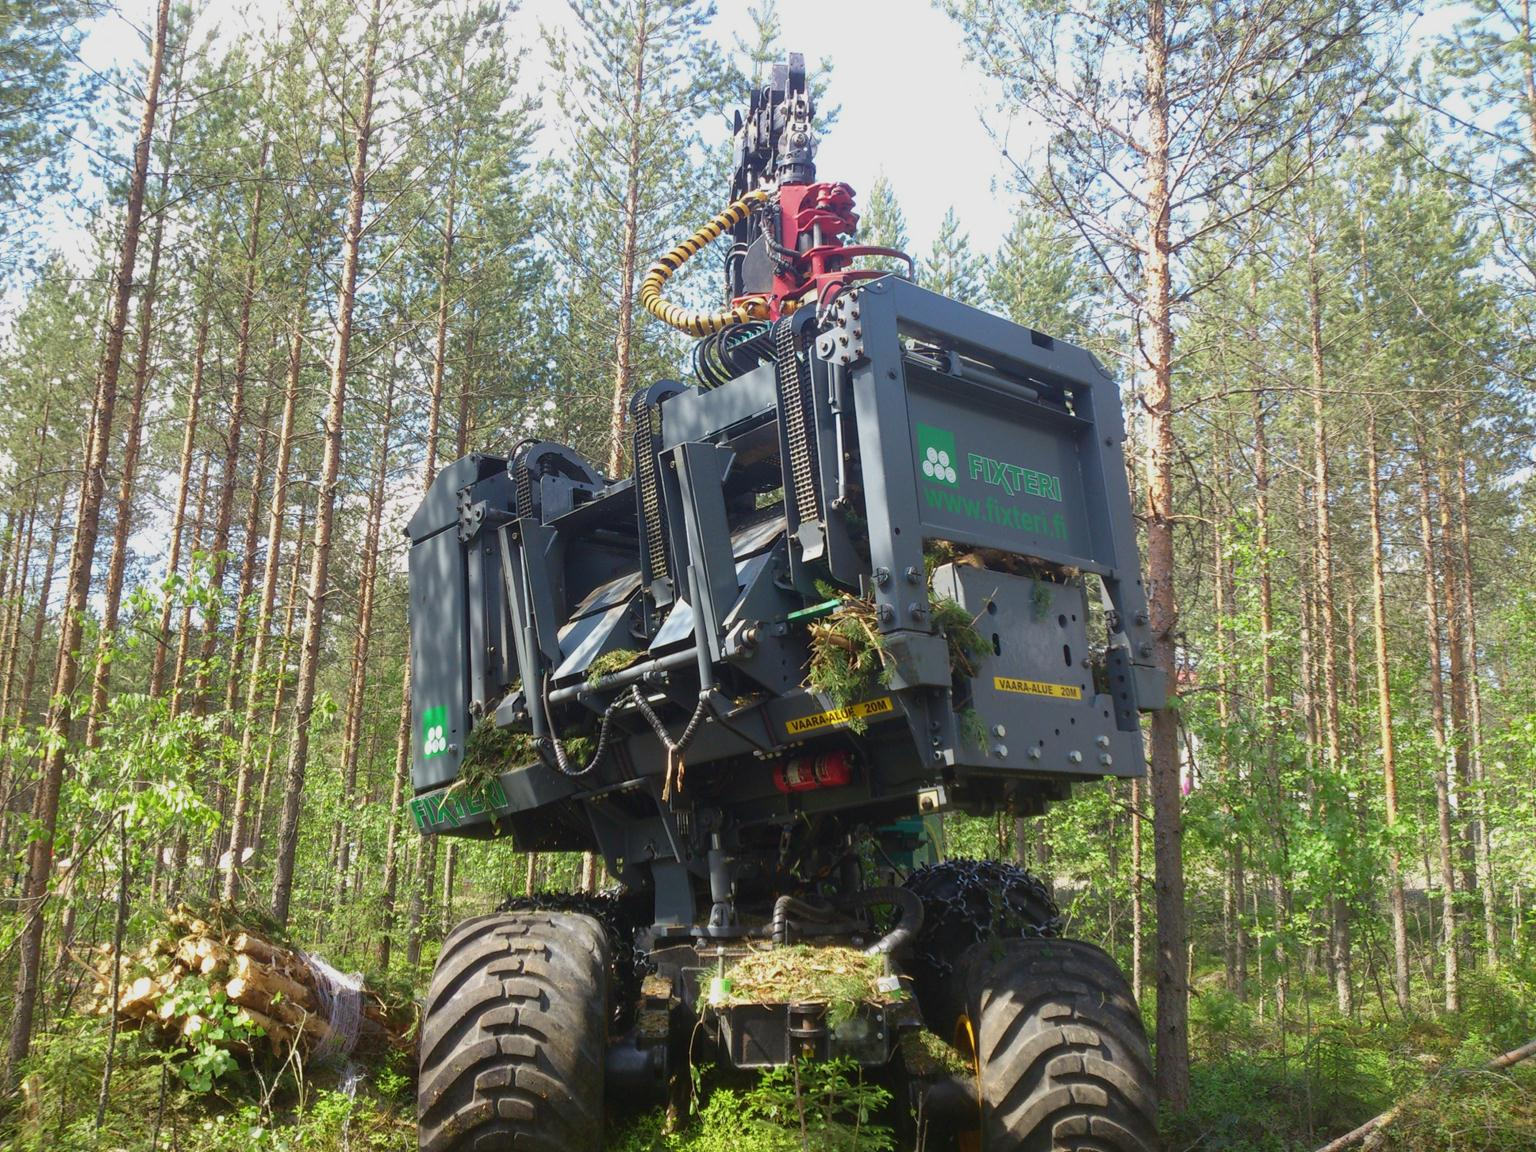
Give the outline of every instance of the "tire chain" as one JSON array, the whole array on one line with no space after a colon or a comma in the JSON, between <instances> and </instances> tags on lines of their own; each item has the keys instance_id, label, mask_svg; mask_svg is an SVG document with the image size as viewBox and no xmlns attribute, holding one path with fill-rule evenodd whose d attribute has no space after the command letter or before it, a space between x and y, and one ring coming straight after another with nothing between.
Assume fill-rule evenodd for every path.
<instances>
[{"instance_id":1,"label":"tire chain","mask_svg":"<svg viewBox=\"0 0 1536 1152\"><path fill-rule=\"evenodd\" d=\"M917 869L903 885L921 898L924 909L924 925L911 949L915 969L939 980L951 977L965 951L981 941L1059 936L1064 924L1060 911L1044 882L1021 866L990 860L955 859Z\"/></svg>"}]
</instances>

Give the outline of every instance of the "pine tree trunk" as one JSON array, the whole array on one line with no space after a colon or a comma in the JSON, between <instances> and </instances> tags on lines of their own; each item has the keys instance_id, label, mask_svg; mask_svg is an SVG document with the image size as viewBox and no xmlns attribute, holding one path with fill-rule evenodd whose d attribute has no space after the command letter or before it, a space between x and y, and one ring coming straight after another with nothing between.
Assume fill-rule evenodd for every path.
<instances>
[{"instance_id":1,"label":"pine tree trunk","mask_svg":"<svg viewBox=\"0 0 1536 1152\"><path fill-rule=\"evenodd\" d=\"M65 516L71 500L62 492L56 504L39 583L39 590L18 701L18 721L24 724L32 704L37 677L39 659L44 647L45 634L56 571L59 545L65 534ZM63 650L56 651L56 667L59 652Z\"/></svg>"},{"instance_id":2,"label":"pine tree trunk","mask_svg":"<svg viewBox=\"0 0 1536 1152\"><path fill-rule=\"evenodd\" d=\"M1267 809L1271 824L1271 834L1279 860L1270 877L1275 966L1275 1004L1277 1020L1283 1024L1287 1013L1288 967L1286 946L1288 901L1285 884L1288 856L1284 817L1287 802L1275 736L1277 722L1277 691L1273 651L1275 630L1271 557L1269 452L1264 389L1255 389L1253 401L1253 466L1255 497L1255 526L1258 575L1260 674L1262 698L1261 718L1266 779L1270 795ZM1256 296L1256 282L1250 282L1250 304Z\"/></svg>"},{"instance_id":3,"label":"pine tree trunk","mask_svg":"<svg viewBox=\"0 0 1536 1152\"><path fill-rule=\"evenodd\" d=\"M39 587L36 612L16 708L16 727L21 729L26 723L28 710L33 692L39 655L42 647L57 558L57 550L69 501L67 495L61 493L56 503L44 563L39 575ZM26 778L24 765L16 765L4 798L8 804L25 792L25 785L20 782ZM0 840L0 858L11 859L13 821L7 820L4 835ZM18 603L17 624L18 629L25 604L23 600ZM29 580L25 568L22 574L22 595ZM30 528L25 563L30 568ZM6 750L7 768L12 767L9 748ZM13 798L12 791L19 795Z\"/></svg>"},{"instance_id":4,"label":"pine tree trunk","mask_svg":"<svg viewBox=\"0 0 1536 1152\"><path fill-rule=\"evenodd\" d=\"M304 340L301 308L295 315L289 347L277 456L274 468L260 602L248 674L233 806L230 824L230 866L224 877L223 900L234 901L238 888L238 873L244 851L252 839L246 828L252 780L256 719L264 687L263 678L281 561L283 528L287 507L287 496Z\"/></svg>"},{"instance_id":5,"label":"pine tree trunk","mask_svg":"<svg viewBox=\"0 0 1536 1152\"><path fill-rule=\"evenodd\" d=\"M1243 842L1238 830L1232 798L1236 790L1230 732L1234 720L1235 702L1231 676L1231 665L1235 655L1232 618L1235 613L1233 588L1221 520L1217 518L1213 534L1213 578L1217 655L1217 700L1220 731L1218 749L1218 775L1221 782L1223 814L1227 823L1229 845L1227 865L1223 879L1223 952L1226 986L1240 1000L1246 999L1247 969L1246 935L1243 917L1245 884ZM1223 489L1229 487L1231 476L1223 475Z\"/></svg>"},{"instance_id":6,"label":"pine tree trunk","mask_svg":"<svg viewBox=\"0 0 1536 1152\"><path fill-rule=\"evenodd\" d=\"M35 484L30 505L18 518L26 523L24 529L12 518L5 566L6 576L6 593L0 613L0 738L9 733L10 727L10 706L18 662L20 619L30 573L33 529L38 511L38 495ZM0 801L6 796L6 789L0 789Z\"/></svg>"},{"instance_id":7,"label":"pine tree trunk","mask_svg":"<svg viewBox=\"0 0 1536 1152\"><path fill-rule=\"evenodd\" d=\"M1146 531L1149 617L1157 664L1166 677L1170 694L1176 693L1175 634L1178 622L1174 580L1173 516L1175 442L1172 397L1173 342L1172 277L1170 261L1169 112L1166 73L1169 46L1164 0L1152 0L1147 9L1148 25L1144 51L1146 100L1150 145L1145 159L1149 228L1145 249L1145 335L1150 379L1145 402L1150 424ZM1182 849L1182 805L1177 711L1172 707L1152 713L1150 782L1154 820L1154 848L1157 927L1157 1084L1160 1101L1175 1112L1185 1110L1189 1097L1187 941Z\"/></svg>"},{"instance_id":8,"label":"pine tree trunk","mask_svg":"<svg viewBox=\"0 0 1536 1152\"><path fill-rule=\"evenodd\" d=\"M451 928L453 923L453 909L457 870L457 842L449 839L443 854L443 869L440 929L445 936Z\"/></svg>"},{"instance_id":9,"label":"pine tree trunk","mask_svg":"<svg viewBox=\"0 0 1536 1152\"><path fill-rule=\"evenodd\" d=\"M250 642L251 621L249 601L254 585L262 515L271 455L271 409L275 389L269 387L264 395L256 447L254 472L251 479L242 532L241 562L234 603L233 628L225 690L223 730L226 736L230 735L233 716L242 692L247 646Z\"/></svg>"},{"instance_id":10,"label":"pine tree trunk","mask_svg":"<svg viewBox=\"0 0 1536 1152\"><path fill-rule=\"evenodd\" d=\"M1452 832L1449 783L1449 756L1442 677L1442 651L1440 631L1440 607L1437 583L1427 446L1420 435L1417 440L1420 522L1420 532L1425 578L1424 606L1430 662L1429 672L1432 731L1436 761L1434 770L1443 907L1442 917L1445 1009L1450 1012L1460 1011L1457 913L1455 906L1456 878L1452 860Z\"/></svg>"},{"instance_id":11,"label":"pine tree trunk","mask_svg":"<svg viewBox=\"0 0 1536 1152\"><path fill-rule=\"evenodd\" d=\"M4 626L0 628L0 642L4 655L3 679L0 683L0 735L9 730L13 687L17 668L21 625L25 610L27 588L30 583L31 559L34 546L34 532L41 506L45 455L51 428L52 392L51 386L45 396L38 432L38 449L35 459L25 528L13 542L9 603ZM24 722L27 697L23 694L17 718L17 727ZM56 547L58 532L57 525L50 535L50 548ZM5 757L9 764L9 750Z\"/></svg>"},{"instance_id":12,"label":"pine tree trunk","mask_svg":"<svg viewBox=\"0 0 1536 1152\"><path fill-rule=\"evenodd\" d=\"M1394 989L1399 1009L1407 1010L1411 993L1406 914L1406 899L1402 876L1401 855L1395 836L1398 819L1397 775L1386 610L1384 548L1381 507L1381 489L1376 418L1373 408L1368 415L1366 444L1371 544L1373 623L1377 703L1386 823L1389 843L1389 875L1394 957Z\"/></svg>"},{"instance_id":13,"label":"pine tree trunk","mask_svg":"<svg viewBox=\"0 0 1536 1152\"><path fill-rule=\"evenodd\" d=\"M1457 840L1459 877L1458 891L1469 894L1476 889L1474 824L1468 817L1471 788L1468 747L1470 723L1467 695L1458 545L1451 522L1451 483L1442 458L1437 480L1439 493L1439 540L1448 667L1448 736L1452 754L1451 801L1453 812L1462 818Z\"/></svg>"},{"instance_id":14,"label":"pine tree trunk","mask_svg":"<svg viewBox=\"0 0 1536 1152\"><path fill-rule=\"evenodd\" d=\"M1131 780L1130 853L1130 891L1132 930L1132 969L1131 980L1133 995L1139 1002L1143 994L1144 982L1143 964L1144 944L1144 910L1142 876L1142 842L1143 836L1141 811L1144 791L1141 779Z\"/></svg>"},{"instance_id":15,"label":"pine tree trunk","mask_svg":"<svg viewBox=\"0 0 1536 1152\"><path fill-rule=\"evenodd\" d=\"M1322 309L1316 233L1308 235L1308 303L1312 393L1314 466L1313 485L1315 527L1316 579L1323 689L1323 717L1329 773L1339 793L1346 790L1340 705L1337 642L1337 619L1333 586L1334 577L1330 512L1330 478L1324 389L1326 385L1322 327ZM1341 1014L1353 1014L1352 934L1349 899L1351 894L1345 888L1348 870L1335 861L1330 899L1330 968L1334 977L1337 1006Z\"/></svg>"},{"instance_id":16,"label":"pine tree trunk","mask_svg":"<svg viewBox=\"0 0 1536 1152\"><path fill-rule=\"evenodd\" d=\"M19 976L13 1008L6 1067L6 1087L12 1088L30 1049L32 1027L41 973L44 905L53 868L53 842L79 669L79 649L88 601L124 343L170 11L170 0L159 0L140 127L135 149L121 247L114 275L114 297L91 423L92 436L81 485L80 514L73 547L60 633L60 655L48 721L52 745L43 757L33 814L37 833L28 847L27 876L20 911L26 916L19 948Z\"/></svg>"},{"instance_id":17,"label":"pine tree trunk","mask_svg":"<svg viewBox=\"0 0 1536 1152\"><path fill-rule=\"evenodd\" d=\"M411 881L411 900L409 905L407 939L407 966L414 969L420 965L426 907L432 902L436 867L436 847L439 839L431 834L418 838Z\"/></svg>"},{"instance_id":18,"label":"pine tree trunk","mask_svg":"<svg viewBox=\"0 0 1536 1152\"><path fill-rule=\"evenodd\" d=\"M325 418L325 446L320 487L316 503L315 530L290 747L284 785L284 796L272 903L274 918L279 925L287 924L298 842L300 805L307 765L310 728L325 612L337 484L339 477L351 338L363 228L376 78L375 66L380 35L381 0L374 0L371 11L356 128L336 325L328 407Z\"/></svg>"},{"instance_id":19,"label":"pine tree trunk","mask_svg":"<svg viewBox=\"0 0 1536 1152\"><path fill-rule=\"evenodd\" d=\"M443 235L439 263L438 302L428 420L427 437L428 446L427 486L435 474L436 448L439 438L442 403L444 393L449 332L449 320L454 247L456 238L455 225L457 181L462 130L456 125L450 157L444 214ZM459 436L462 442L464 428L460 421Z\"/></svg>"},{"instance_id":20,"label":"pine tree trunk","mask_svg":"<svg viewBox=\"0 0 1536 1152\"><path fill-rule=\"evenodd\" d=\"M635 30L633 45L634 63L626 157L621 249L619 255L619 293L616 306L615 376L611 400L608 475L617 476L622 472L626 454L627 403L632 383L635 285L639 261L639 199L642 176L641 129L650 34L648 0L638 0L633 11Z\"/></svg>"},{"instance_id":21,"label":"pine tree trunk","mask_svg":"<svg viewBox=\"0 0 1536 1152\"><path fill-rule=\"evenodd\" d=\"M148 271L140 299L133 381L120 475L111 553L104 594L97 657L94 669L85 738L86 747L97 747L100 726L105 710L130 537L133 524L133 499L143 431L144 407L150 371L150 353L154 338L154 321L163 240L169 207L168 198L179 101L173 101L167 127L164 166L160 177L154 226L152 230ZM178 59L174 88L180 92L189 37L183 37Z\"/></svg>"},{"instance_id":22,"label":"pine tree trunk","mask_svg":"<svg viewBox=\"0 0 1536 1152\"><path fill-rule=\"evenodd\" d=\"M192 598L184 592L177 633L177 642L170 694L170 713L174 718L182 711L186 669L189 659L192 634ZM191 534L192 554L188 563L188 575L192 574L196 557L204 544L211 466L211 456L204 452Z\"/></svg>"},{"instance_id":23,"label":"pine tree trunk","mask_svg":"<svg viewBox=\"0 0 1536 1152\"><path fill-rule=\"evenodd\" d=\"M176 657L168 712L173 719L180 716L185 702L186 674L191 653L193 596L184 593L177 634ZM210 490L211 456L204 453L191 536L194 558L201 551L208 530L207 517ZM178 826L170 847L169 871L165 873L165 884L162 897L168 903L179 895L183 868L188 846L188 833L185 826ZM189 576L194 564L189 562Z\"/></svg>"},{"instance_id":24,"label":"pine tree trunk","mask_svg":"<svg viewBox=\"0 0 1536 1152\"><path fill-rule=\"evenodd\" d=\"M297 605L303 572L304 545L308 524L308 504L300 501L298 522L295 533L288 585L285 601L284 626L277 664L278 671L269 713L261 779L257 792L257 805L250 833L250 844L258 856L264 839L265 817L271 796L273 761L278 742L289 680L287 672L291 657Z\"/></svg>"},{"instance_id":25,"label":"pine tree trunk","mask_svg":"<svg viewBox=\"0 0 1536 1152\"><path fill-rule=\"evenodd\" d=\"M242 535L242 556L235 600L235 607L223 706L220 716L221 750L232 739L235 714L242 686L242 673L246 646L249 640L249 600L254 580L256 554L268 463L273 389L269 387L264 396L252 479ZM235 807L240 789L238 753L235 788L229 790L227 771L221 752L219 765L220 825L213 833L214 845L209 858L220 862L210 873L210 898L216 899L229 887L230 877L238 866L233 828Z\"/></svg>"},{"instance_id":26,"label":"pine tree trunk","mask_svg":"<svg viewBox=\"0 0 1536 1152\"><path fill-rule=\"evenodd\" d=\"M377 431L378 440L368 504L359 588L359 609L351 659L351 667L343 743L342 784L342 811L350 811L355 790L367 683L367 669L375 596L375 587L394 409L395 372L390 370L386 384L382 425ZM336 861L338 901L345 899L351 861L351 849L346 820L341 818L336 825L336 842L333 852Z\"/></svg>"},{"instance_id":27,"label":"pine tree trunk","mask_svg":"<svg viewBox=\"0 0 1536 1152\"><path fill-rule=\"evenodd\" d=\"M251 340L251 316L255 298L263 205L264 177L271 144L263 140L249 219L245 269L238 314L234 369L229 399L229 416L224 438L225 452L212 547L210 582L215 591L222 592L227 568L234 504L240 478L240 465ZM205 624L200 663L196 678L193 707L201 712L206 709L209 682L219 636L219 616L215 613ZM222 788L221 782L217 779L214 786Z\"/></svg>"},{"instance_id":28,"label":"pine tree trunk","mask_svg":"<svg viewBox=\"0 0 1536 1152\"><path fill-rule=\"evenodd\" d=\"M410 769L411 707L409 664L407 659L396 737L396 753L391 786L390 815L386 836L381 923L378 952L380 971L387 972L390 964L398 893L399 849L404 793Z\"/></svg>"},{"instance_id":29,"label":"pine tree trunk","mask_svg":"<svg viewBox=\"0 0 1536 1152\"><path fill-rule=\"evenodd\" d=\"M205 298L201 308L197 325L193 369L185 416L178 483L172 520L167 561L167 580L179 574L187 502L189 496L209 332L209 304ZM162 692L173 600L169 593L164 593L161 600L161 610L150 680L150 696L159 697Z\"/></svg>"},{"instance_id":30,"label":"pine tree trunk","mask_svg":"<svg viewBox=\"0 0 1536 1152\"><path fill-rule=\"evenodd\" d=\"M466 454L474 428L472 405L476 384L476 352L477 330L472 324L465 336L465 346L461 361L460 386L458 390L458 404L456 441L460 458Z\"/></svg>"},{"instance_id":31,"label":"pine tree trunk","mask_svg":"<svg viewBox=\"0 0 1536 1152\"><path fill-rule=\"evenodd\" d=\"M1476 599L1473 587L1473 568L1467 478L1467 455L1459 439L1455 470L1459 528L1462 608L1466 622L1464 634L1466 649L1465 661L1470 709L1470 746L1473 788L1471 799L1476 829L1476 870L1484 917L1485 961L1490 969L1498 966L1497 895L1492 874L1490 814L1487 801L1486 768L1483 759L1483 720L1477 635Z\"/></svg>"}]
</instances>

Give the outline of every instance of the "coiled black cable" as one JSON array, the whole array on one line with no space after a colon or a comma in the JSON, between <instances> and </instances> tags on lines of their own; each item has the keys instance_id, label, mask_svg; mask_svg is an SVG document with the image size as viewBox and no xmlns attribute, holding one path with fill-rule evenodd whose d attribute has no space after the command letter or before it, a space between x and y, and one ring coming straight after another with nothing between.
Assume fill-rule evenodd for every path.
<instances>
[{"instance_id":1,"label":"coiled black cable","mask_svg":"<svg viewBox=\"0 0 1536 1152\"><path fill-rule=\"evenodd\" d=\"M695 342L691 354L692 370L700 384L707 389L715 388L773 358L769 325L759 320L730 325Z\"/></svg>"}]
</instances>

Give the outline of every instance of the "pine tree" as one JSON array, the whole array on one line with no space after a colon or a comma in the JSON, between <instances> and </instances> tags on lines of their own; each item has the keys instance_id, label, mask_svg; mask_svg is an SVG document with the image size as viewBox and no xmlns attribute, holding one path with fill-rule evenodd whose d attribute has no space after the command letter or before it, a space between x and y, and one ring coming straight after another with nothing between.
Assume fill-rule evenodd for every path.
<instances>
[{"instance_id":1,"label":"pine tree","mask_svg":"<svg viewBox=\"0 0 1536 1152\"><path fill-rule=\"evenodd\" d=\"M988 270L985 258L973 252L968 234L962 232L956 211L950 207L941 223L940 230L919 270L919 281L925 287L939 294L967 304L980 305L983 301Z\"/></svg>"},{"instance_id":2,"label":"pine tree","mask_svg":"<svg viewBox=\"0 0 1536 1152\"><path fill-rule=\"evenodd\" d=\"M987 265L986 288L992 305L1014 322L1076 343L1088 343L1096 334L1090 330L1088 308L1089 276L1080 258L1074 238L1061 221L1047 213L1021 207L1009 231Z\"/></svg>"},{"instance_id":3,"label":"pine tree","mask_svg":"<svg viewBox=\"0 0 1536 1152\"><path fill-rule=\"evenodd\" d=\"M337 291L336 326L331 360L322 470L316 504L314 534L288 760L284 778L283 801L272 902L274 916L279 923L286 923L292 896L300 827L300 807L308 761L309 744L328 588L351 353L351 341L364 234L364 212L368 197L369 159L374 142L374 117L377 107L381 39L385 36L383 0L373 0L362 36L361 81L355 105L347 109L352 141L348 205L342 234L341 279Z\"/></svg>"},{"instance_id":4,"label":"pine tree","mask_svg":"<svg viewBox=\"0 0 1536 1152\"><path fill-rule=\"evenodd\" d=\"M1068 56L1060 55L1062 13L1056 7L1020 0L1001 4L951 0L945 7L960 24L969 51L1003 87L1007 103L1034 112L1053 141L1044 169L1019 172L1029 190L1109 260L1100 258L1140 323L1136 370L1143 378L1142 402L1146 416L1146 557L1149 624L1155 638L1154 659L1171 685L1176 683L1175 637L1179 619L1175 549L1175 306L1189 292L1177 286L1188 252L1201 238L1238 223L1257 209L1259 197L1231 198L1265 173L1303 132L1300 116L1314 140L1335 143L1364 98L1357 61L1382 18L1372 7L1314 10L1309 0L1276 3L1261 13L1233 13L1165 2L1095 5L1089 18L1095 30ZM1174 710L1152 714L1150 751L1158 905L1158 1086L1163 1103L1179 1111L1188 1101L1188 993L1179 738ZM1219 69L1212 69L1204 44L1230 45ZM1287 183L1265 181L1264 199L1282 195ZM1285 135L1263 130L1278 117L1288 124ZM1122 66L1126 59L1141 61L1134 71ZM1126 107L1138 112L1124 128Z\"/></svg>"},{"instance_id":5,"label":"pine tree","mask_svg":"<svg viewBox=\"0 0 1536 1152\"><path fill-rule=\"evenodd\" d=\"M567 151L555 164L565 189L549 232L559 246L565 279L586 297L565 334L573 349L586 349L571 378L597 377L599 365L608 365L607 418L591 446L602 444L609 474L620 475L627 452L628 401L631 390L668 371L670 335L642 322L637 305L638 281L648 263L687 232L687 220L702 222L721 208L719 174L701 160L700 118L725 108L730 77L719 49L706 35L714 8L700 0L571 0L578 33L546 32L551 67L565 79L554 98Z\"/></svg>"},{"instance_id":6,"label":"pine tree","mask_svg":"<svg viewBox=\"0 0 1536 1152\"><path fill-rule=\"evenodd\" d=\"M39 833L30 843L22 907L27 915L20 946L20 968L6 1062L7 1086L13 1085L30 1048L34 1013L40 982L44 923L43 904L53 870L53 846L72 710L80 663L79 649L90 588L113 422L153 134L155 129L171 0L160 0L152 36L141 122L135 147L119 256L114 272L111 314L97 385L80 494L77 530L72 549L58 662L48 724L51 742L43 756L33 814Z\"/></svg>"},{"instance_id":7,"label":"pine tree","mask_svg":"<svg viewBox=\"0 0 1536 1152\"><path fill-rule=\"evenodd\" d=\"M863 196L859 206L859 225L856 242L860 244L894 249L910 253L911 243L905 219L888 178L881 172ZM905 261L880 257L865 261L866 266L883 268L887 271L907 275L910 269Z\"/></svg>"},{"instance_id":8,"label":"pine tree","mask_svg":"<svg viewBox=\"0 0 1536 1152\"><path fill-rule=\"evenodd\" d=\"M98 79L95 74L75 64L85 32L83 25L92 10L88 0L29 0L23 3L8 3L0 13L0 158L0 248L11 248L14 258L27 248L25 231L36 222L36 211L47 199L66 188L69 176L64 160L71 129L84 116Z\"/></svg>"}]
</instances>

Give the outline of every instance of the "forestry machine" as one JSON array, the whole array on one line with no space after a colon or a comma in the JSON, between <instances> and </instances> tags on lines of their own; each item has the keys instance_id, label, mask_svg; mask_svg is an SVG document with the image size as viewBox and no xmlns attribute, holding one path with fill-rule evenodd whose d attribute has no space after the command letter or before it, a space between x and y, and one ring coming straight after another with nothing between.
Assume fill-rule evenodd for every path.
<instances>
[{"instance_id":1,"label":"forestry machine","mask_svg":"<svg viewBox=\"0 0 1536 1152\"><path fill-rule=\"evenodd\" d=\"M1153 1150L1156 1142L1148 1046L1128 984L1104 951L1060 937L1061 919L1045 885L1013 863L943 858L942 831L961 825L985 843L1082 781L1143 774L1139 712L1163 706L1165 687L1154 663L1126 475L1119 389L1088 351L916 286L903 253L859 244L853 189L816 179L814 109L802 57L791 54L736 117L730 204L647 270L639 300L654 317L694 338L688 373L640 386L627 401L628 476L613 477L568 445L528 437L501 455L474 453L441 470L409 524L414 820L423 834L500 840L521 853L594 852L616 885L608 893L526 895L457 926L442 944L419 1039L419 1141L423 1151L522 1149L597 1152L612 1109L652 1101L685 1107L694 1068L710 1063L725 1081L751 1070L828 1058L891 1093L882 1121L922 1148ZM666 299L672 274L716 240L724 251L725 306L700 312Z\"/></svg>"}]
</instances>

